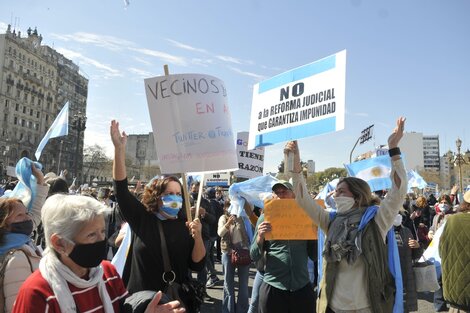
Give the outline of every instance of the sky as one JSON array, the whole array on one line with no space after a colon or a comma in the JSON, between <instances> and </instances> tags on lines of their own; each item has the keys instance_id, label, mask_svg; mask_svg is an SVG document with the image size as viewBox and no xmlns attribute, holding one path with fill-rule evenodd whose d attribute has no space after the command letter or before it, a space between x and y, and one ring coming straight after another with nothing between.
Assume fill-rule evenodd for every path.
<instances>
[{"instance_id":1,"label":"sky","mask_svg":"<svg viewBox=\"0 0 470 313\"><path fill-rule=\"evenodd\" d=\"M253 85L281 73L347 49L345 116L345 127L342 131L299 140L302 161L315 160L316 170L342 166L349 161L349 155L362 129L374 123L374 139L354 149L354 155L371 150L380 143L385 145L399 115L407 117L406 130L431 135L439 135L441 155L449 150L455 151L455 140L461 137L463 151L470 149L470 18L470 0L457 0L449 2L430 0L365 1L361 0L321 1L240 0L236 1L173 1L127 0L82 0L78 1L48 0L1 0L0 5L0 34L5 32L8 23L26 35L27 27L36 27L43 38L43 43L54 48L79 65L82 74L89 79L85 145L99 144L105 148L111 157L112 146L109 136L110 119L117 119L128 134L144 134L152 132L143 79L163 75L163 65L167 63L171 74L198 73L215 76L224 81L232 114L232 126L235 132L249 130ZM277 172L277 167L283 159L283 143L266 147L264 172Z\"/></svg>"}]
</instances>

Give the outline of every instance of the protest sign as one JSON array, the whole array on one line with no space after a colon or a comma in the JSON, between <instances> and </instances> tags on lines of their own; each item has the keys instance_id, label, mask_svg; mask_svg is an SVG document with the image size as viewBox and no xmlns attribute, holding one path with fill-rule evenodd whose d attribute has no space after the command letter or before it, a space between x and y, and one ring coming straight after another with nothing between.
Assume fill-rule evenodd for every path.
<instances>
[{"instance_id":1,"label":"protest sign","mask_svg":"<svg viewBox=\"0 0 470 313\"><path fill-rule=\"evenodd\" d=\"M237 140L236 144L237 150L238 166L239 170L235 171L234 175L238 177L250 179L256 177L263 175L264 157L264 147L259 147L252 150L247 150L248 142L248 132L239 132L237 135Z\"/></svg>"},{"instance_id":2,"label":"protest sign","mask_svg":"<svg viewBox=\"0 0 470 313\"><path fill-rule=\"evenodd\" d=\"M254 85L249 134L249 142L248 149L326 133L342 130L344 127L345 93L346 49L338 53L317 61L286 72Z\"/></svg>"},{"instance_id":3,"label":"protest sign","mask_svg":"<svg viewBox=\"0 0 470 313\"><path fill-rule=\"evenodd\" d=\"M205 175L204 185L208 187L216 187L214 186L229 187L230 185L230 173L228 172L220 172L218 173L214 173Z\"/></svg>"},{"instance_id":4,"label":"protest sign","mask_svg":"<svg viewBox=\"0 0 470 313\"><path fill-rule=\"evenodd\" d=\"M317 239L317 227L312 220L297 203L295 199L275 199L273 200L266 200L264 204L264 211L265 221L269 221L272 227L272 231L266 234L266 240L308 240ZM323 206L323 200L315 200L319 205Z\"/></svg>"},{"instance_id":5,"label":"protest sign","mask_svg":"<svg viewBox=\"0 0 470 313\"><path fill-rule=\"evenodd\" d=\"M237 163L234 134L232 126L225 85L220 79L212 76L200 74L175 74L145 79L145 86L147 99L156 147L162 173L203 172L219 171L223 170L231 171L237 169Z\"/></svg>"}]
</instances>

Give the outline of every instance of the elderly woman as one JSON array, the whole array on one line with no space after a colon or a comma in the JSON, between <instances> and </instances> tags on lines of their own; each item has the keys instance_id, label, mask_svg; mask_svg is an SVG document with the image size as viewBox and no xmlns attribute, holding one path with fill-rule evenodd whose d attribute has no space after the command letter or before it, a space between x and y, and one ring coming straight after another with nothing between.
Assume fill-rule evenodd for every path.
<instances>
[{"instance_id":1,"label":"elderly woman","mask_svg":"<svg viewBox=\"0 0 470 313\"><path fill-rule=\"evenodd\" d=\"M327 234L323 256L323 274L317 304L317 312L339 312L343 313L352 312L369 313L392 312L394 303L394 293L395 285L392 275L387 266L387 251L385 239L402 204L407 188L406 173L400 155L398 144L403 135L405 119L399 118L395 129L388 139L389 151L391 158L392 168L391 173L392 187L387 196L380 204L380 209L373 206L378 204L378 199L373 197L369 185L364 180L353 177L344 178L337 184L334 199L337 210L336 217L324 210L313 201L309 195L301 170L299 150L296 142L289 142L286 146L285 153L294 152L293 180L297 202L323 231ZM364 215L373 216L363 228L358 228ZM375 210L375 215L369 214Z\"/></svg>"},{"instance_id":2,"label":"elderly woman","mask_svg":"<svg viewBox=\"0 0 470 313\"><path fill-rule=\"evenodd\" d=\"M20 289L12 312L103 312L108 313L121 311L124 299L129 295L113 265L104 260L106 256L105 215L107 208L91 197L58 194L47 199L42 210L42 219L44 227L46 246L43 257L40 262L39 271L35 271L24 283ZM161 293L147 307L146 313L155 312L185 312L177 309L178 303L156 304L160 297Z\"/></svg>"},{"instance_id":3,"label":"elderly woman","mask_svg":"<svg viewBox=\"0 0 470 313\"><path fill-rule=\"evenodd\" d=\"M30 235L36 229L40 222L41 214L41 208L45 200L48 193L48 186L44 184L44 177L41 171L31 164L32 175L36 178L36 195L32 204L30 213L21 200L14 198L0 198L0 255L5 266L3 284L3 291L5 299L4 308L4 312L11 312L12 307L20 287L32 272L38 268L41 253L31 239Z\"/></svg>"},{"instance_id":4,"label":"elderly woman","mask_svg":"<svg viewBox=\"0 0 470 313\"><path fill-rule=\"evenodd\" d=\"M174 274L174 281L180 285L189 281L189 270L201 271L205 263L205 249L201 234L201 222L197 219L190 223L187 222L184 211L182 192L182 186L177 178L171 176L154 180L145 188L141 203L134 195L129 192L126 176L125 155L127 137L125 133L120 134L118 122L112 120L110 131L115 150L113 173L115 193L122 215L128 223L133 233L130 249L124 269L123 277L129 291L134 292L144 290L164 290L168 285L163 276L164 272L162 245L160 229L163 233L168 253L170 266ZM189 312L193 305L194 297L185 297L185 293L180 293L183 304Z\"/></svg>"}]
</instances>

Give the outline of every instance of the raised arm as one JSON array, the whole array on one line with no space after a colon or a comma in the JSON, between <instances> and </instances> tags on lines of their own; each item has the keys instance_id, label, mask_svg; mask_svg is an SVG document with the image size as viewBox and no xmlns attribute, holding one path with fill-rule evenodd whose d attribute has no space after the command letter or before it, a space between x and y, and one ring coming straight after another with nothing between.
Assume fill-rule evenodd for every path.
<instances>
[{"instance_id":1,"label":"raised arm","mask_svg":"<svg viewBox=\"0 0 470 313\"><path fill-rule=\"evenodd\" d=\"M391 155L392 169L391 173L392 187L385 198L381 203L380 208L377 213L375 219L384 239L387 232L393 224L393 220L402 205L407 189L407 180L406 173L399 149L398 150L398 145L403 135L406 120L403 116L397 119L397 125L388 139L389 150Z\"/></svg>"},{"instance_id":2,"label":"raised arm","mask_svg":"<svg viewBox=\"0 0 470 313\"><path fill-rule=\"evenodd\" d=\"M119 126L119 122L113 120L111 121L110 132L111 138L114 146L114 150L113 173L113 179L117 181L123 180L127 177L126 173L125 160L125 151L127 140L127 136L125 132L120 133Z\"/></svg>"},{"instance_id":3,"label":"raised arm","mask_svg":"<svg viewBox=\"0 0 470 313\"><path fill-rule=\"evenodd\" d=\"M305 180L303 176L302 171L300 160L300 154L298 146L297 141L291 141L286 144L284 151L284 154L293 153L294 157L294 165L292 174L293 182L294 192L296 196L296 201L316 224L322 229L326 232L329 222L329 213L319 206L309 194L307 189Z\"/></svg>"}]
</instances>

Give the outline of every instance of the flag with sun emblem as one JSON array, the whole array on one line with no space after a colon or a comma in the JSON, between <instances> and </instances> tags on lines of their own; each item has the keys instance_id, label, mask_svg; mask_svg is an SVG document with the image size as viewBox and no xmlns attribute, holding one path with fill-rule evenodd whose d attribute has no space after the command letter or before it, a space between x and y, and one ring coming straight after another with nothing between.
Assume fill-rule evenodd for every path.
<instances>
[{"instance_id":1,"label":"flag with sun emblem","mask_svg":"<svg viewBox=\"0 0 470 313\"><path fill-rule=\"evenodd\" d=\"M369 185L372 191L390 189L392 184L390 177L391 169L391 160L388 155L378 156L380 157L371 158L344 165L347 171L349 176L360 178L366 181Z\"/></svg>"}]
</instances>

